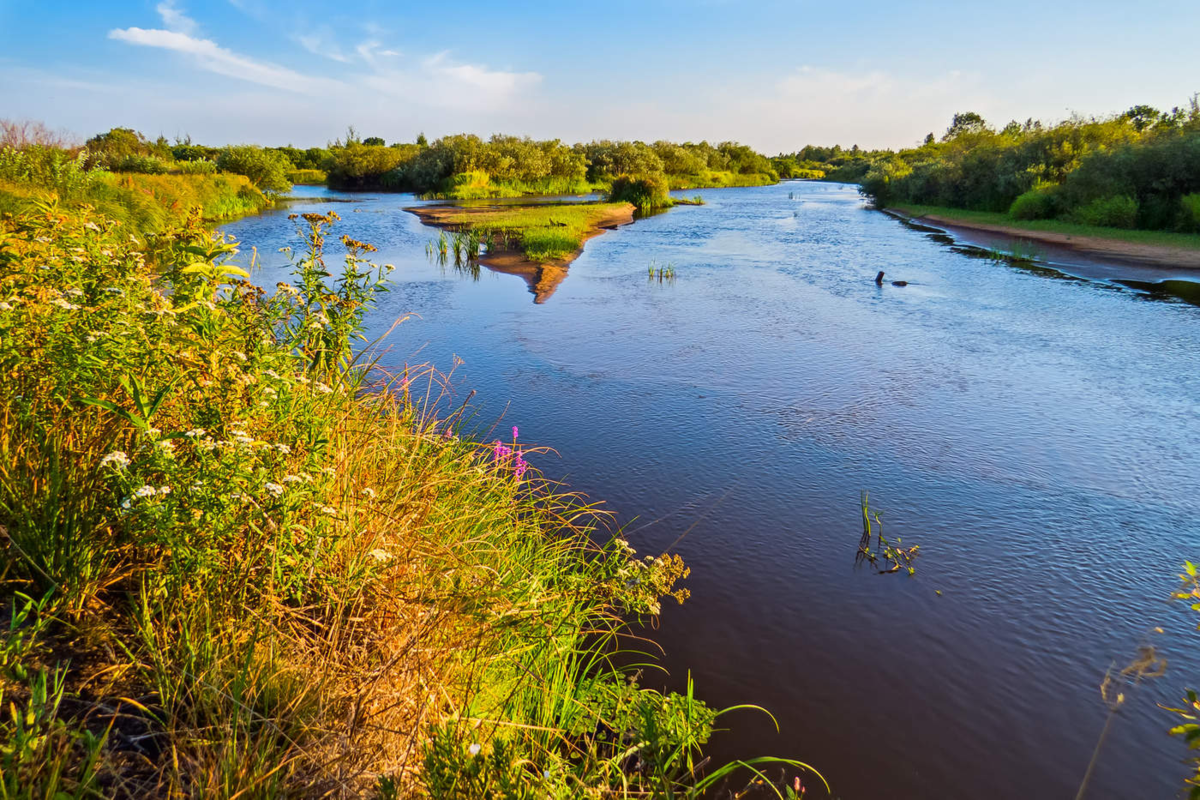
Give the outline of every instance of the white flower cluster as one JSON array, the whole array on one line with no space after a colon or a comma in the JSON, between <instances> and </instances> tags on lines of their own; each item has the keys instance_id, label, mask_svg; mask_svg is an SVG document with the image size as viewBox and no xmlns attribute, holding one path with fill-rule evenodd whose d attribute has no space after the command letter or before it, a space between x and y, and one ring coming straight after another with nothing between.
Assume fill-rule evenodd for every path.
<instances>
[{"instance_id":1,"label":"white flower cluster","mask_svg":"<svg viewBox=\"0 0 1200 800\"><path fill-rule=\"evenodd\" d=\"M101 461L101 466L105 466L113 464L119 469L124 469L130 464L130 460L126 453L122 451L113 451L105 456Z\"/></svg>"}]
</instances>

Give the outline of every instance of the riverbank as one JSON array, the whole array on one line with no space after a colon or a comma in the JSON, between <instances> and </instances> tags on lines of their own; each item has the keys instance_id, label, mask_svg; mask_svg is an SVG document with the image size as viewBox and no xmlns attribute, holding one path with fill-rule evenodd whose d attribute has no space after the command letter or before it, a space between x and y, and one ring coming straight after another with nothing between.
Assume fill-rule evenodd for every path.
<instances>
[{"instance_id":1,"label":"riverbank","mask_svg":"<svg viewBox=\"0 0 1200 800\"><path fill-rule=\"evenodd\" d=\"M581 253L586 241L616 227L633 222L635 209L631 203L561 203L518 206L459 206L435 205L406 208L425 224L456 233L472 232L490 242L477 262L494 271L520 276L526 281L538 304L544 303L566 277L568 265Z\"/></svg>"},{"instance_id":2,"label":"riverbank","mask_svg":"<svg viewBox=\"0 0 1200 800\"><path fill-rule=\"evenodd\" d=\"M944 227L986 232L1050 245L1094 257L1118 261L1125 264L1200 271L1200 235L1096 227L1056 221L1019 221L1001 213L979 212L941 207L910 205L892 205L884 210L908 220Z\"/></svg>"},{"instance_id":3,"label":"riverbank","mask_svg":"<svg viewBox=\"0 0 1200 800\"><path fill-rule=\"evenodd\" d=\"M291 215L303 234L289 282L268 293L231 262L236 245L189 221L191 208L166 209L173 224L146 249L118 222L93 211L41 207L0 219L8 273L0 301L1 424L0 523L5 565L0 600L11 611L0 666L0 688L15 711L0 722L6 784L39 796L204 797L411 796L696 796L733 767L697 768L718 714L693 696L647 690L611 659L629 622L657 616L688 570L676 556L638 556L596 507L537 475L541 450L523 444L516 426L494 443L474 440L459 430L467 407L440 408L445 379L426 367L388 375L363 366L353 353L390 268L368 261L375 248L344 235L341 274L327 272L323 243L340 232L336 213ZM588 217L596 227L632 217L626 208L606 208ZM803 766L779 760L791 779Z\"/></svg>"}]
</instances>

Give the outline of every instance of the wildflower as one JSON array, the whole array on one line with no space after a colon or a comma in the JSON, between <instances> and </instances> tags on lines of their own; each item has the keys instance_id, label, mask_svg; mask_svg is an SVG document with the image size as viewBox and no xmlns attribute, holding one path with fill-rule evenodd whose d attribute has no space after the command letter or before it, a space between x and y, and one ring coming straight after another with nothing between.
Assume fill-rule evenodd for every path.
<instances>
[{"instance_id":1,"label":"wildflower","mask_svg":"<svg viewBox=\"0 0 1200 800\"><path fill-rule=\"evenodd\" d=\"M333 389L321 382L315 383L315 385L318 392L322 394L329 394L333 392Z\"/></svg>"},{"instance_id":2,"label":"wildflower","mask_svg":"<svg viewBox=\"0 0 1200 800\"><path fill-rule=\"evenodd\" d=\"M131 502L130 498L125 498L121 504L121 508L128 511L131 507Z\"/></svg>"},{"instance_id":3,"label":"wildflower","mask_svg":"<svg viewBox=\"0 0 1200 800\"><path fill-rule=\"evenodd\" d=\"M218 443L210 437L207 437L197 443L197 447L204 452L211 452L217 448Z\"/></svg>"},{"instance_id":4,"label":"wildflower","mask_svg":"<svg viewBox=\"0 0 1200 800\"><path fill-rule=\"evenodd\" d=\"M391 559L392 555L383 549L377 548L369 552L369 555L378 561L386 561Z\"/></svg>"},{"instance_id":5,"label":"wildflower","mask_svg":"<svg viewBox=\"0 0 1200 800\"><path fill-rule=\"evenodd\" d=\"M246 362L247 358L245 354L240 351L233 351L233 355L241 362Z\"/></svg>"},{"instance_id":6,"label":"wildflower","mask_svg":"<svg viewBox=\"0 0 1200 800\"><path fill-rule=\"evenodd\" d=\"M275 497L278 497L282 495L284 491L284 486L271 482L264 483L264 488Z\"/></svg>"},{"instance_id":7,"label":"wildflower","mask_svg":"<svg viewBox=\"0 0 1200 800\"><path fill-rule=\"evenodd\" d=\"M336 516L338 512L336 508L329 506L322 506L320 510L322 514L330 516Z\"/></svg>"},{"instance_id":8,"label":"wildflower","mask_svg":"<svg viewBox=\"0 0 1200 800\"><path fill-rule=\"evenodd\" d=\"M165 496L171 492L171 486L162 486L157 490L159 494Z\"/></svg>"},{"instance_id":9,"label":"wildflower","mask_svg":"<svg viewBox=\"0 0 1200 800\"><path fill-rule=\"evenodd\" d=\"M161 430L155 427L149 427L145 430L147 434L152 437L155 437L161 434Z\"/></svg>"},{"instance_id":10,"label":"wildflower","mask_svg":"<svg viewBox=\"0 0 1200 800\"><path fill-rule=\"evenodd\" d=\"M168 439L160 440L155 442L155 447L163 452L165 456L172 457L174 454L174 449L175 445L173 441Z\"/></svg>"},{"instance_id":11,"label":"wildflower","mask_svg":"<svg viewBox=\"0 0 1200 800\"><path fill-rule=\"evenodd\" d=\"M56 298L51 301L51 304L67 310L76 310L80 307L62 298Z\"/></svg>"},{"instance_id":12,"label":"wildflower","mask_svg":"<svg viewBox=\"0 0 1200 800\"><path fill-rule=\"evenodd\" d=\"M78 288L71 288L66 291L67 295L78 297L83 295L83 291Z\"/></svg>"},{"instance_id":13,"label":"wildflower","mask_svg":"<svg viewBox=\"0 0 1200 800\"><path fill-rule=\"evenodd\" d=\"M493 462L499 462L505 460L511 456L513 451L498 440L496 440L493 445Z\"/></svg>"},{"instance_id":14,"label":"wildflower","mask_svg":"<svg viewBox=\"0 0 1200 800\"><path fill-rule=\"evenodd\" d=\"M99 232L101 229L96 223L92 221L87 221L89 222L84 223L84 227L90 229L90 230Z\"/></svg>"},{"instance_id":15,"label":"wildflower","mask_svg":"<svg viewBox=\"0 0 1200 800\"><path fill-rule=\"evenodd\" d=\"M263 390L264 395L273 398L277 396L277 391L270 387L264 387Z\"/></svg>"},{"instance_id":16,"label":"wildflower","mask_svg":"<svg viewBox=\"0 0 1200 800\"><path fill-rule=\"evenodd\" d=\"M100 338L97 334L93 333L89 333L86 337L86 341L89 343L94 343Z\"/></svg>"},{"instance_id":17,"label":"wildflower","mask_svg":"<svg viewBox=\"0 0 1200 800\"><path fill-rule=\"evenodd\" d=\"M523 475L527 469L529 465L524 459L522 455L518 452L515 457L513 468L513 473L519 483L522 479Z\"/></svg>"},{"instance_id":18,"label":"wildflower","mask_svg":"<svg viewBox=\"0 0 1200 800\"><path fill-rule=\"evenodd\" d=\"M518 428L517 426L513 426L512 430L513 440L515 442L517 441L518 437Z\"/></svg>"},{"instance_id":19,"label":"wildflower","mask_svg":"<svg viewBox=\"0 0 1200 800\"><path fill-rule=\"evenodd\" d=\"M332 467L321 467L321 473L325 475L332 476L336 474L336 470Z\"/></svg>"},{"instance_id":20,"label":"wildflower","mask_svg":"<svg viewBox=\"0 0 1200 800\"><path fill-rule=\"evenodd\" d=\"M282 380L280 376L272 369L267 369L269 370L265 370L263 374L266 376L276 380Z\"/></svg>"},{"instance_id":21,"label":"wildflower","mask_svg":"<svg viewBox=\"0 0 1200 800\"><path fill-rule=\"evenodd\" d=\"M189 430L184 435L189 438L195 438L205 436L206 432L204 428L197 428Z\"/></svg>"},{"instance_id":22,"label":"wildflower","mask_svg":"<svg viewBox=\"0 0 1200 800\"><path fill-rule=\"evenodd\" d=\"M304 481L300 476L294 475L289 474L281 479L283 483L296 483Z\"/></svg>"},{"instance_id":23,"label":"wildflower","mask_svg":"<svg viewBox=\"0 0 1200 800\"><path fill-rule=\"evenodd\" d=\"M481 744L477 743L473 743L467 748L469 753L473 756L477 756L481 752L482 748Z\"/></svg>"},{"instance_id":24,"label":"wildflower","mask_svg":"<svg viewBox=\"0 0 1200 800\"><path fill-rule=\"evenodd\" d=\"M374 499L376 497L376 493L371 487L365 487L361 490L360 494L370 499Z\"/></svg>"},{"instance_id":25,"label":"wildflower","mask_svg":"<svg viewBox=\"0 0 1200 800\"><path fill-rule=\"evenodd\" d=\"M124 468L128 466L131 461L123 451L115 451L106 455L101 461L101 466L105 466L109 464L114 464L119 468Z\"/></svg>"},{"instance_id":26,"label":"wildflower","mask_svg":"<svg viewBox=\"0 0 1200 800\"><path fill-rule=\"evenodd\" d=\"M276 444L274 446L277 451L282 454L287 455L291 454L291 450L289 446L285 444Z\"/></svg>"},{"instance_id":27,"label":"wildflower","mask_svg":"<svg viewBox=\"0 0 1200 800\"><path fill-rule=\"evenodd\" d=\"M0 311L8 311L12 309L12 305L9 303L0 301Z\"/></svg>"},{"instance_id":28,"label":"wildflower","mask_svg":"<svg viewBox=\"0 0 1200 800\"><path fill-rule=\"evenodd\" d=\"M136 498L144 498L156 496L157 490L152 486L148 485L144 485L136 490L133 496Z\"/></svg>"}]
</instances>

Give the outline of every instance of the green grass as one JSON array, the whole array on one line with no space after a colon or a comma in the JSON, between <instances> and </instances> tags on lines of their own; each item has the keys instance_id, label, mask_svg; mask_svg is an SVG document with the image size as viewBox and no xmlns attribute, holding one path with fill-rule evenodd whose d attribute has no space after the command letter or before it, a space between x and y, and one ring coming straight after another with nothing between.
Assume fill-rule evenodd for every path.
<instances>
[{"instance_id":1,"label":"green grass","mask_svg":"<svg viewBox=\"0 0 1200 800\"><path fill-rule=\"evenodd\" d=\"M1193 249L1200 249L1200 234L1193 234L1100 227L1053 220L1018 220L1005 213L973 211L945 207L916 205L893 205L888 208L915 217L932 215L955 221L1002 226L1018 231L1042 232L1103 239L1140 244Z\"/></svg>"},{"instance_id":2,"label":"green grass","mask_svg":"<svg viewBox=\"0 0 1200 800\"><path fill-rule=\"evenodd\" d=\"M627 203L563 203L502 207L467 207L444 218L446 223L455 227L474 230L484 235L490 234L518 248L531 260L555 260L571 256L581 247L585 236L616 210L628 207Z\"/></svg>"},{"instance_id":3,"label":"green grass","mask_svg":"<svg viewBox=\"0 0 1200 800\"><path fill-rule=\"evenodd\" d=\"M746 187L769 185L778 182L772 176L765 174L746 174L723 171L707 170L701 173L689 175L672 174L667 176L669 185L672 190L707 188Z\"/></svg>"},{"instance_id":4,"label":"green grass","mask_svg":"<svg viewBox=\"0 0 1200 800\"><path fill-rule=\"evenodd\" d=\"M233 260L237 248L173 207L170 227L148 245L131 240L125 225L95 212L30 199L30 207L0 222L0 526L4 531L0 594L8 622L0 632L0 693L11 710L0 716L0 792L13 798L166 797L244 798L353 797L693 797L737 768L787 770L784 784L808 767L790 759L697 768L719 713L688 691L667 695L638 686L635 673L615 665L626 624L656 616L688 571L677 556L639 556L600 511L527 467L542 454L512 435L488 445L464 435L441 376L426 368L383 373L356 346L389 270L367 261L374 248L344 237L338 269L327 268L323 242L336 232L337 215L300 214L293 280L270 291L251 285ZM611 206L495 210L487 227L533 237L538 247L561 248Z\"/></svg>"}]
</instances>

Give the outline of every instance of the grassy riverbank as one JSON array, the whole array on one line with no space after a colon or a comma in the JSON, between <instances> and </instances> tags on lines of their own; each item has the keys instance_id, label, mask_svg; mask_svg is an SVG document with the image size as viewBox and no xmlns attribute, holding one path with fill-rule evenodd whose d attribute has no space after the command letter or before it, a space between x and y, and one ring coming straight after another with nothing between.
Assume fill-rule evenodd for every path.
<instances>
[{"instance_id":1,"label":"grassy riverbank","mask_svg":"<svg viewBox=\"0 0 1200 800\"><path fill-rule=\"evenodd\" d=\"M926 221L931 224L979 230L1025 238L1103 255L1142 260L1151 263L1189 267L1200 267L1200 234L1114 228L1086 225L1058 220L1019 220L1006 213L973 211L945 207L901 204L889 206L888 210L919 221Z\"/></svg>"},{"instance_id":2,"label":"grassy riverbank","mask_svg":"<svg viewBox=\"0 0 1200 800\"><path fill-rule=\"evenodd\" d=\"M205 221L216 221L259 211L271 204L272 198L257 188L249 178L238 174L165 174L113 173L100 169L88 169L79 161L59 152L36 158L0 148L0 213L23 213L51 201L64 210L81 211L87 206L109 219L120 222L129 233L140 236L165 231L187 213L198 212Z\"/></svg>"},{"instance_id":3,"label":"grassy riverbank","mask_svg":"<svg viewBox=\"0 0 1200 800\"><path fill-rule=\"evenodd\" d=\"M0 719L0 787L6 797L476 797L695 796L726 770L694 770L718 714L693 697L645 690L611 660L626 621L655 615L688 571L676 557L638 555L588 502L537 476L538 453L507 428L492 444L463 437L437 374L421 368L388 375L354 354L364 319L390 270L368 262L373 248L342 236L343 254L327 261L323 242L337 232L337 216L301 215L293 284L260 290L235 263L236 247L206 230L191 207L172 201L161 232L131 237L129 226L96 210L31 195L0 226L0 539L4 543L0 595L7 618L0 644L0 691L14 712Z\"/></svg>"}]
</instances>

